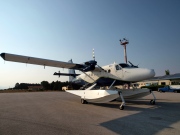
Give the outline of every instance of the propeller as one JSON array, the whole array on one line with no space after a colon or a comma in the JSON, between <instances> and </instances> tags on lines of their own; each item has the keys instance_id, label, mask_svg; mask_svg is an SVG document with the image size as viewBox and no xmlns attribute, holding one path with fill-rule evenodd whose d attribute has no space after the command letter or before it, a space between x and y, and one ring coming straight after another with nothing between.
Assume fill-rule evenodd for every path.
<instances>
[{"instance_id":1,"label":"propeller","mask_svg":"<svg viewBox=\"0 0 180 135\"><path fill-rule=\"evenodd\" d=\"M83 72L86 72L95 70L95 68L96 66L102 70L106 72L103 68L98 65L96 59L95 61L95 57L94 48L92 53L93 55L93 60L91 60L84 62L84 63L80 69L79 70Z\"/></svg>"},{"instance_id":2,"label":"propeller","mask_svg":"<svg viewBox=\"0 0 180 135\"><path fill-rule=\"evenodd\" d=\"M93 47L93 52L92 53L94 61L95 61L95 54L94 49Z\"/></svg>"},{"instance_id":3,"label":"propeller","mask_svg":"<svg viewBox=\"0 0 180 135\"><path fill-rule=\"evenodd\" d=\"M106 70L104 70L101 66L97 65L99 69L100 68L102 71L106 72Z\"/></svg>"},{"instance_id":4,"label":"propeller","mask_svg":"<svg viewBox=\"0 0 180 135\"><path fill-rule=\"evenodd\" d=\"M106 70L105 70L100 66L96 63L96 66L102 70L102 71L106 72ZM93 53L92 51L94 62L95 60L95 56L94 47L93 49Z\"/></svg>"},{"instance_id":5,"label":"propeller","mask_svg":"<svg viewBox=\"0 0 180 135\"><path fill-rule=\"evenodd\" d=\"M130 63L131 67L139 68L138 67L139 64L136 66L129 61L128 62Z\"/></svg>"}]
</instances>

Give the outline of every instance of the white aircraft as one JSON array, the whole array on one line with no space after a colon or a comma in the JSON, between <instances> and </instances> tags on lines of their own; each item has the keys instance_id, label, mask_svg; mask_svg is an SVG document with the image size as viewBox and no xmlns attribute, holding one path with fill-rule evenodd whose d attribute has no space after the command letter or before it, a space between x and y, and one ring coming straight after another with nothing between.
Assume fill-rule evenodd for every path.
<instances>
[{"instance_id":1,"label":"white aircraft","mask_svg":"<svg viewBox=\"0 0 180 135\"><path fill-rule=\"evenodd\" d=\"M136 90L133 94L131 89L131 91L124 90L123 92L116 89L112 90L112 86L115 84L119 84L135 82L148 79L154 77L155 73L153 69L137 68L139 67L132 65L134 64L129 65L125 63L119 63L121 64L114 63L106 66L100 67L95 60L91 60L86 62L82 64L78 64L66 62L45 59L18 55L6 53L1 53L1 56L4 60L8 61L24 63L29 64L33 64L45 66L57 67L70 69L70 73L69 74L63 73L54 73L54 75L67 75L73 77L73 82L80 82L80 80L84 80L86 82L93 85L87 88L87 84L81 89L85 89L83 90L67 90L65 91L76 95L81 97L81 103L89 103L87 102L96 103L105 103L111 101L120 97L122 101L122 102L119 108L123 111L125 104L123 93L125 94L127 98L142 97L148 94L152 93L154 99L150 101L152 102L150 103L155 104L155 100L156 100L154 95L151 91L147 90L137 93ZM108 89L96 89L94 88L98 85L102 85L102 84L107 86L107 84L111 84L110 85ZM79 70L83 73L81 74L75 74L74 70ZM131 94L127 94L129 91Z\"/></svg>"}]
</instances>

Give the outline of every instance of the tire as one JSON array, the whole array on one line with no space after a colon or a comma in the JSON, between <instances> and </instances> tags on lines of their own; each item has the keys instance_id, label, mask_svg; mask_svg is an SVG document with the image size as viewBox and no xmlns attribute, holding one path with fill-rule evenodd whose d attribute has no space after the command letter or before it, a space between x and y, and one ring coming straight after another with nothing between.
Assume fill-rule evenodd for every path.
<instances>
[{"instance_id":1,"label":"tire","mask_svg":"<svg viewBox=\"0 0 180 135\"><path fill-rule=\"evenodd\" d=\"M88 104L88 102L86 101L87 100L81 99L81 103L84 104Z\"/></svg>"},{"instance_id":2,"label":"tire","mask_svg":"<svg viewBox=\"0 0 180 135\"><path fill-rule=\"evenodd\" d=\"M119 109L121 110L125 109L124 108L123 104L122 107L120 104Z\"/></svg>"},{"instance_id":3,"label":"tire","mask_svg":"<svg viewBox=\"0 0 180 135\"><path fill-rule=\"evenodd\" d=\"M151 105L155 105L155 101L153 100L151 100L150 103Z\"/></svg>"},{"instance_id":4,"label":"tire","mask_svg":"<svg viewBox=\"0 0 180 135\"><path fill-rule=\"evenodd\" d=\"M84 104L85 104L86 101L83 99L81 99L81 103Z\"/></svg>"},{"instance_id":5,"label":"tire","mask_svg":"<svg viewBox=\"0 0 180 135\"><path fill-rule=\"evenodd\" d=\"M89 104L88 103L85 99L85 104Z\"/></svg>"}]
</instances>

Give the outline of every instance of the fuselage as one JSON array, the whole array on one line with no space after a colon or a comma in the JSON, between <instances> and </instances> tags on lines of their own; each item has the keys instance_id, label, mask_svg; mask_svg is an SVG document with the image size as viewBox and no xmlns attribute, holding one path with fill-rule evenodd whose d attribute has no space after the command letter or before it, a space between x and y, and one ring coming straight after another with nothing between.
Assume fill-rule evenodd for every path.
<instances>
[{"instance_id":1,"label":"fuselage","mask_svg":"<svg viewBox=\"0 0 180 135\"><path fill-rule=\"evenodd\" d=\"M108 65L101 67L105 70L100 71L102 72L96 71L91 71L84 73L80 74L82 75L77 76L76 80L80 80L81 79L85 81L85 82L92 83L96 81L101 78L110 78L110 79L122 81L127 82L135 82L145 80L151 78L155 76L155 73L153 69L140 68L134 67L124 63L120 63L120 64L115 63L113 64Z\"/></svg>"}]
</instances>

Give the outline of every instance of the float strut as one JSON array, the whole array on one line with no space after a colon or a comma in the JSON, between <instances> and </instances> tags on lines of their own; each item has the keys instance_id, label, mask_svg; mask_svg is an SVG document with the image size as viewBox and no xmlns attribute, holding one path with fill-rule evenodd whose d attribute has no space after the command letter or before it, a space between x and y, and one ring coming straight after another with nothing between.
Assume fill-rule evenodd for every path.
<instances>
[{"instance_id":1,"label":"float strut","mask_svg":"<svg viewBox=\"0 0 180 135\"><path fill-rule=\"evenodd\" d=\"M119 91L119 94L121 98L122 102L120 106L119 107L120 110L123 110L125 105L125 101L123 96L121 91L120 93Z\"/></svg>"}]
</instances>

